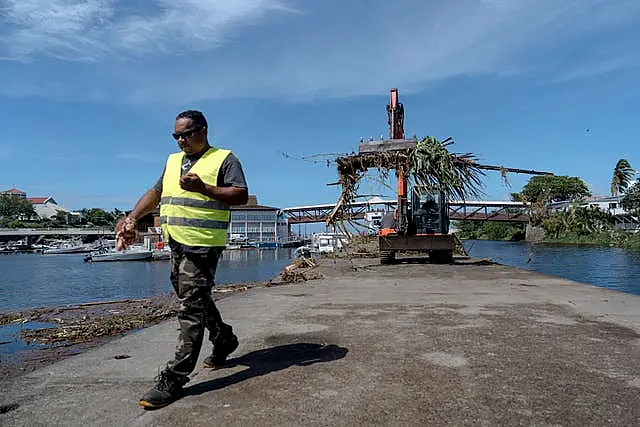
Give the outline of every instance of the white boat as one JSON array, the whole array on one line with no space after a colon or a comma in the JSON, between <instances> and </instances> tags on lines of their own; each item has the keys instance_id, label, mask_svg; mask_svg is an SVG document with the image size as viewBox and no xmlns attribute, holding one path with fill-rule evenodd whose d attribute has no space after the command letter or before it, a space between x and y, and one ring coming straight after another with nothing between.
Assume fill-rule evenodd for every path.
<instances>
[{"instance_id":1,"label":"white boat","mask_svg":"<svg viewBox=\"0 0 640 427\"><path fill-rule=\"evenodd\" d=\"M53 247L48 248L43 250L43 254L65 254L86 253L91 252L94 248L90 245L86 244L82 244L81 242L72 241L70 242L65 242Z\"/></svg>"},{"instance_id":2,"label":"white boat","mask_svg":"<svg viewBox=\"0 0 640 427\"><path fill-rule=\"evenodd\" d=\"M93 252L85 257L85 262L103 262L126 261L140 261L153 259L154 252L142 246L133 246L130 246L126 249L122 251L118 251L114 249L103 248L98 251Z\"/></svg>"}]
</instances>

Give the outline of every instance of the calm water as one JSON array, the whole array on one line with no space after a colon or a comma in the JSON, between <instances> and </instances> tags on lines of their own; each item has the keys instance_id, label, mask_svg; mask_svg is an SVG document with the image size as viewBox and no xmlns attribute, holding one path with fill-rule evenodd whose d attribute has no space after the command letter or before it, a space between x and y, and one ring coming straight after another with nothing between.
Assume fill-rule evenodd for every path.
<instances>
[{"instance_id":1,"label":"calm water","mask_svg":"<svg viewBox=\"0 0 640 427\"><path fill-rule=\"evenodd\" d=\"M141 298L173 291L168 277L171 264L167 261L147 262L128 262L84 263L84 254L52 255L30 254L0 255L0 312L47 306L56 306L96 301L129 298ZM220 285L244 282L269 280L276 277L282 269L291 262L292 249L272 249L268 250L241 250L224 252L216 276L216 282ZM0 326L0 362L11 359L25 350L35 349L43 346L24 343L18 337L22 330L52 326L44 323L29 322L24 324L15 324Z\"/></svg>"},{"instance_id":2,"label":"calm water","mask_svg":"<svg viewBox=\"0 0 640 427\"><path fill-rule=\"evenodd\" d=\"M171 291L168 261L151 262L85 263L82 254L69 255L14 254L0 256L0 312L47 306L55 306L95 301L125 298L142 298ZM585 283L640 295L640 252L613 248L597 248L566 246L534 245L522 242L465 241L464 244L471 256L490 258L500 263L557 276ZM224 251L216 277L217 283L221 285L232 283L269 280L277 276L282 269L291 262L293 252L289 249L251 250Z\"/></svg>"},{"instance_id":3,"label":"calm water","mask_svg":"<svg viewBox=\"0 0 640 427\"><path fill-rule=\"evenodd\" d=\"M640 295L640 251L632 251L616 248L599 248L532 244L520 242L474 241L465 241L464 245L471 256L486 258L490 258L499 263L556 276L580 282L597 286Z\"/></svg>"},{"instance_id":4,"label":"calm water","mask_svg":"<svg viewBox=\"0 0 640 427\"><path fill-rule=\"evenodd\" d=\"M31 254L0 255L0 312L46 306L53 306L125 298L141 298L173 291L169 277L170 262L166 261L150 262L122 262L84 263L82 254L53 255ZM216 276L216 282L221 285L232 283L269 280L276 277L282 269L291 262L292 254L291 249L271 249L269 250L229 250L224 252Z\"/></svg>"}]
</instances>

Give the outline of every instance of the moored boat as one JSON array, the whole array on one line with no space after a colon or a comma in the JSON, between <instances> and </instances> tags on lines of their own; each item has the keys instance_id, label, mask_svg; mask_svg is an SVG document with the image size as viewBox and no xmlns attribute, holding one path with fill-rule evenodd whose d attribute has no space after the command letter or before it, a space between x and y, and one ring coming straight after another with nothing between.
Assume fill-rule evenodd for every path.
<instances>
[{"instance_id":1,"label":"moored boat","mask_svg":"<svg viewBox=\"0 0 640 427\"><path fill-rule=\"evenodd\" d=\"M95 249L92 246L87 244L83 244L79 242L65 242L56 246L44 249L43 250L43 254L67 254L84 253L88 253Z\"/></svg>"},{"instance_id":2,"label":"moored boat","mask_svg":"<svg viewBox=\"0 0 640 427\"><path fill-rule=\"evenodd\" d=\"M105 248L92 252L84 258L85 262L104 262L127 261L144 261L153 259L154 252L141 246L131 246L126 249L121 251Z\"/></svg>"}]
</instances>

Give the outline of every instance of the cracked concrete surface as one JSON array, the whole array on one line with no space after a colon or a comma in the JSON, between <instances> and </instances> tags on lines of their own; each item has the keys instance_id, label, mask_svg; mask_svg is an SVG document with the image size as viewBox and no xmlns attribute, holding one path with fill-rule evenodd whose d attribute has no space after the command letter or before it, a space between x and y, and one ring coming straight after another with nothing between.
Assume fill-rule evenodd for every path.
<instances>
[{"instance_id":1,"label":"cracked concrete surface","mask_svg":"<svg viewBox=\"0 0 640 427\"><path fill-rule=\"evenodd\" d=\"M171 321L138 332L6 383L0 404L8 410L0 415L0 425L120 425L124 426L297 425L565 425L569 426L640 425L640 297L498 265L451 265L405 264L380 267L369 260L322 260L323 279L300 284L254 289L219 302L224 317L233 324L242 343L225 368L216 372L197 367L182 399L158 411L145 411L137 407L138 397L152 385L153 376L173 352L177 336L177 322ZM120 354L132 356L126 359L113 359ZM206 345L202 357L210 350Z\"/></svg>"}]
</instances>

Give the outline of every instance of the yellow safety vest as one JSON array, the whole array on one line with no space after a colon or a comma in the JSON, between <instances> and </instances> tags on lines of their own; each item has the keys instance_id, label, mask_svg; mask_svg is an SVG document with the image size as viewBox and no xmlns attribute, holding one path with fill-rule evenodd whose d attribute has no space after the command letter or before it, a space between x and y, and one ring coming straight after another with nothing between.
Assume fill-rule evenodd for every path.
<instances>
[{"instance_id":1,"label":"yellow safety vest","mask_svg":"<svg viewBox=\"0 0 640 427\"><path fill-rule=\"evenodd\" d=\"M179 184L184 153L180 152L169 155L164 173L161 199L160 216L161 224L165 240L169 242L169 237L178 242L190 246L203 246L208 247L225 246L230 215L230 206L225 203L196 192L187 191L182 189ZM224 160L232 151L212 147L193 165L189 172L198 175L205 184L216 186L218 181L218 172Z\"/></svg>"}]
</instances>

